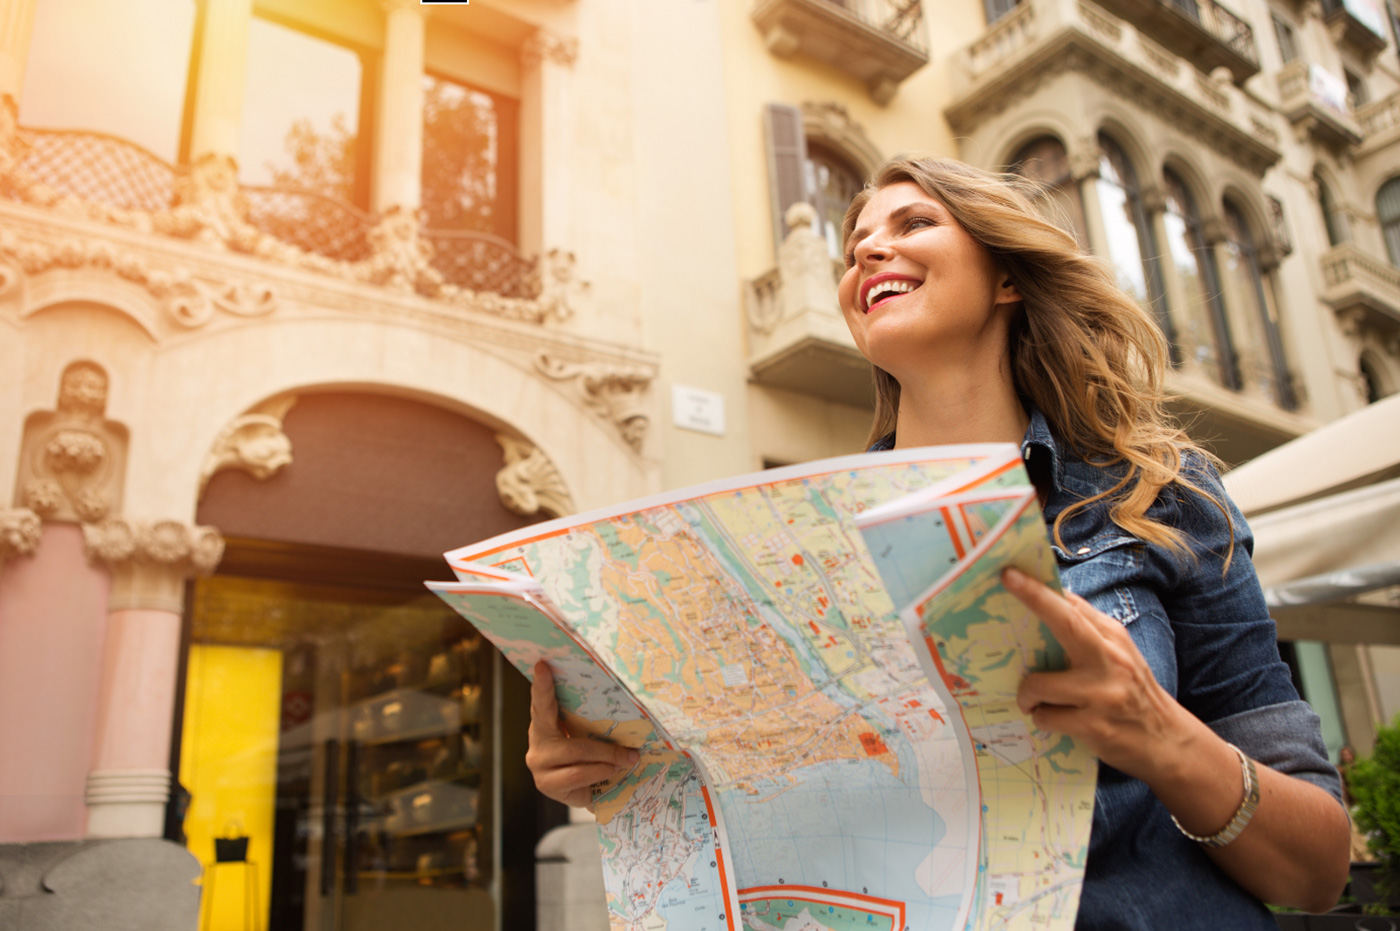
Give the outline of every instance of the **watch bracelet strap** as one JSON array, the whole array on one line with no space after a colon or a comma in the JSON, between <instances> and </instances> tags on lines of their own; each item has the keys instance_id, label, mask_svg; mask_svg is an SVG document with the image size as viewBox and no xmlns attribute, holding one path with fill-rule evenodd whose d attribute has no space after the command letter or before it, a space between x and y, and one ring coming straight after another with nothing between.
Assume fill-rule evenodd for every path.
<instances>
[{"instance_id":1,"label":"watch bracelet strap","mask_svg":"<svg viewBox=\"0 0 1400 931\"><path fill-rule=\"evenodd\" d=\"M1255 762L1234 744L1228 744L1239 757L1244 786L1244 796L1240 805L1228 823L1217 833L1207 836L1196 835L1185 829L1175 816L1171 816L1174 824L1188 838L1208 848L1219 848L1227 845L1237 838L1252 818L1257 809L1260 797L1258 774Z\"/></svg>"}]
</instances>

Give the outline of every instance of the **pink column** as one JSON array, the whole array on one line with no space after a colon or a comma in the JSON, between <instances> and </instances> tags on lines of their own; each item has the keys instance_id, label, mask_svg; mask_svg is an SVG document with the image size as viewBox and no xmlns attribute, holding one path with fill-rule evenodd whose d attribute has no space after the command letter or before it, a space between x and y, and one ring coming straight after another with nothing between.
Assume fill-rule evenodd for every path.
<instances>
[{"instance_id":1,"label":"pink column","mask_svg":"<svg viewBox=\"0 0 1400 931\"><path fill-rule=\"evenodd\" d=\"M222 540L213 528L188 526L174 521L143 523L113 520L83 526L88 555L111 565L113 579L106 646L104 651L91 768L86 781L89 837L160 837L171 780L169 756L178 662L184 582L190 575L211 572L222 554Z\"/></svg>"},{"instance_id":2,"label":"pink column","mask_svg":"<svg viewBox=\"0 0 1400 931\"><path fill-rule=\"evenodd\" d=\"M110 585L107 572L88 563L78 525L52 522L42 528L32 511L0 511L0 698L0 844L82 839L86 817L83 799L96 720L98 688Z\"/></svg>"}]
</instances>

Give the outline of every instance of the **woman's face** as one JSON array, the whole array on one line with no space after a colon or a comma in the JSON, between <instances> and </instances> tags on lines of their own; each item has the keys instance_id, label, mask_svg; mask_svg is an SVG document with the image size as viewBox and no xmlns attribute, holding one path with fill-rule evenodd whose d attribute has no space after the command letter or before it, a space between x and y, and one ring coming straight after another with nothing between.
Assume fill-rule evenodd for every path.
<instances>
[{"instance_id":1,"label":"woman's face","mask_svg":"<svg viewBox=\"0 0 1400 931\"><path fill-rule=\"evenodd\" d=\"M942 363L1000 364L1007 350L1009 322L1021 297L984 248L951 215L943 205L912 182L899 182L879 189L865 205L846 244L846 270L839 287L840 305L857 347L867 359L905 384L904 372L912 374Z\"/></svg>"}]
</instances>

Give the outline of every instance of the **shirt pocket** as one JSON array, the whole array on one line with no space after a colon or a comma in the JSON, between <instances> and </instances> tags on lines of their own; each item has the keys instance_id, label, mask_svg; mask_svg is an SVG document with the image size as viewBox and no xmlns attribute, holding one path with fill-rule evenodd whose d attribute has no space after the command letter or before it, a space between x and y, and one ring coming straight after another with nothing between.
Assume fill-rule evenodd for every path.
<instances>
[{"instance_id":1,"label":"shirt pocket","mask_svg":"<svg viewBox=\"0 0 1400 931\"><path fill-rule=\"evenodd\" d=\"M1093 606L1126 626L1137 620L1141 614L1133 591L1141 579L1143 542L1116 527L1083 540L1065 540L1065 546L1053 545L1064 586L1084 598Z\"/></svg>"}]
</instances>

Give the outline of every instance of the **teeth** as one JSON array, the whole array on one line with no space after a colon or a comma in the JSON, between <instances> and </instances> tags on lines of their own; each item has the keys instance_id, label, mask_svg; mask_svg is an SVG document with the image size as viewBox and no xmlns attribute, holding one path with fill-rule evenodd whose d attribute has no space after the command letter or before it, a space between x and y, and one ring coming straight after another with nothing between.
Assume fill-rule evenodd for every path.
<instances>
[{"instance_id":1,"label":"teeth","mask_svg":"<svg viewBox=\"0 0 1400 931\"><path fill-rule=\"evenodd\" d=\"M920 283L907 280L888 280L880 283L871 288L867 295L866 309L867 310L883 298L899 294L909 293L918 287Z\"/></svg>"}]
</instances>

